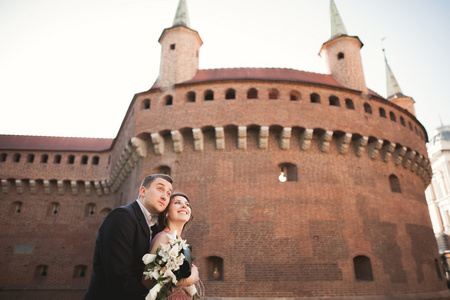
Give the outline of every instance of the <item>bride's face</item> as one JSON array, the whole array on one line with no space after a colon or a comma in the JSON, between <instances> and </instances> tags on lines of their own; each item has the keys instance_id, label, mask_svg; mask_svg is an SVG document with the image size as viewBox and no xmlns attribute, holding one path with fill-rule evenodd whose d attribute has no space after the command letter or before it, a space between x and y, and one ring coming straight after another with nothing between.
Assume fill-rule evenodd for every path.
<instances>
[{"instance_id":1,"label":"bride's face","mask_svg":"<svg viewBox=\"0 0 450 300\"><path fill-rule=\"evenodd\" d=\"M175 196L169 205L168 216L168 220L173 222L174 221L184 221L184 223L188 222L190 220L191 214L191 209L189 201L184 197L182 196Z\"/></svg>"}]
</instances>

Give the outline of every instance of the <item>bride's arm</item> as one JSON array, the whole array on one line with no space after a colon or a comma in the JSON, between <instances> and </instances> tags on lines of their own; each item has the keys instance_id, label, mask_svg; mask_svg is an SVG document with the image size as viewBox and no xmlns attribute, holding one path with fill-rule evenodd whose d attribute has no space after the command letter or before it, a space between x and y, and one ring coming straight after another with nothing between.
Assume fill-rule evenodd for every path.
<instances>
[{"instance_id":1,"label":"bride's arm","mask_svg":"<svg viewBox=\"0 0 450 300\"><path fill-rule=\"evenodd\" d=\"M193 264L192 265L191 270L191 274L188 278L184 278L180 280L176 286L178 287L189 286L195 284L199 279L199 275L197 267Z\"/></svg>"},{"instance_id":2,"label":"bride's arm","mask_svg":"<svg viewBox=\"0 0 450 300\"><path fill-rule=\"evenodd\" d=\"M156 254L156 250L162 245L160 244L167 244L169 241L167 234L161 234L155 241L150 251L150 254ZM156 283L152 278L145 279L146 276L144 274L142 277L142 282L146 288L150 290Z\"/></svg>"}]
</instances>

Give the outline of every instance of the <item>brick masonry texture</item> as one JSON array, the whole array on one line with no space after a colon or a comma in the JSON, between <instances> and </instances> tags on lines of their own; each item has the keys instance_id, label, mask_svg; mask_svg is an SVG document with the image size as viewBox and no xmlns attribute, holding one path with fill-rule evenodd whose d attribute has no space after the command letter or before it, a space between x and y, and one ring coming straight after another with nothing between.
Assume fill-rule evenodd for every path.
<instances>
[{"instance_id":1,"label":"brick masonry texture","mask_svg":"<svg viewBox=\"0 0 450 300\"><path fill-rule=\"evenodd\" d=\"M97 230L106 214L113 208L132 202L136 197L139 184L147 174L169 171L175 182L174 189L187 193L192 201L194 219L187 227L185 237L192 246L208 298L275 298L342 297L399 295L436 296L446 288L436 244L423 191L430 181L431 173L425 145L427 138L424 128L411 112L365 89L358 44L354 37L339 37L339 42L324 44L323 55L346 50L344 59L354 59L348 67L339 67L339 62L332 62L331 73L339 83L331 85L318 82L270 78L270 69L254 70L263 75L256 79L222 80L217 77L188 83L193 69L198 68L198 57L192 53L202 44L195 31L178 26L167 30L161 42L163 49L189 51L172 61L163 50L162 81L148 91L134 95L119 132L110 149L99 151L44 150L1 148L0 177L1 181L0 204L1 248L0 299L79 299L87 287L92 269L92 258ZM358 280L354 263L356 256L370 260L373 280ZM290 168L288 181L280 183L279 176L282 165ZM392 174L398 180L401 192L391 191ZM213 279L214 264L219 264L220 280ZM247 99L250 89L257 89L257 99ZM183 43L194 39L198 44L183 49ZM235 90L235 99L226 99L226 91ZM35 154L36 161L27 164L28 154ZM48 163L39 162L40 155L49 155ZM313 93L320 97L320 103L312 103ZM67 164L68 155L74 155L74 164ZM62 163L53 163L56 155L61 155ZM204 99L209 90L214 94L211 100ZM83 156L89 157L88 164L80 164ZM99 156L98 164L91 164L93 156ZM333 100L330 106L330 97L337 97L339 105ZM387 117L380 116L380 109L385 111ZM276 99L268 95L278 92ZM169 95L173 103L166 103ZM175 49L168 48L174 42Z\"/></svg>"}]
</instances>

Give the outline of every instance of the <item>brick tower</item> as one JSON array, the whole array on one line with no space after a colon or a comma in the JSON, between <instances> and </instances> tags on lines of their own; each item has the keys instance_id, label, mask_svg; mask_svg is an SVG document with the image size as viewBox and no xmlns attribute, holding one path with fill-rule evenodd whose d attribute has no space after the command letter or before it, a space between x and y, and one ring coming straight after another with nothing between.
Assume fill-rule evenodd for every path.
<instances>
[{"instance_id":1,"label":"brick tower","mask_svg":"<svg viewBox=\"0 0 450 300\"><path fill-rule=\"evenodd\" d=\"M360 51L363 45L359 38L356 36L349 36L344 25L333 0L330 1L331 31L331 38L323 44L319 54L324 60L327 73L332 75L339 83L348 88L361 91L365 93L367 92L361 58Z\"/></svg>"},{"instance_id":2,"label":"brick tower","mask_svg":"<svg viewBox=\"0 0 450 300\"><path fill-rule=\"evenodd\" d=\"M193 248L207 298L315 298L362 299L370 295L372 299L437 299L449 296L431 224L424 192L431 179L431 170L425 145L427 132L411 111L366 88L359 51L362 45L359 38L347 35L334 4L331 0L332 38L324 43L320 52L328 68L327 75L282 68L239 68L198 70L198 50L202 43L197 32L189 28L186 2L181 0L173 26L163 31L160 40L162 51L160 75L151 88L134 96L116 138L111 140L10 136L0 136L1 221L2 253L1 297L15 300L24 295L31 299L49 299L49 295L62 295L66 299L79 299L88 284L97 227L110 209L134 201L141 179L153 172L170 174L175 180L174 189L188 194L192 202L194 219L187 228L185 236Z\"/></svg>"}]
</instances>

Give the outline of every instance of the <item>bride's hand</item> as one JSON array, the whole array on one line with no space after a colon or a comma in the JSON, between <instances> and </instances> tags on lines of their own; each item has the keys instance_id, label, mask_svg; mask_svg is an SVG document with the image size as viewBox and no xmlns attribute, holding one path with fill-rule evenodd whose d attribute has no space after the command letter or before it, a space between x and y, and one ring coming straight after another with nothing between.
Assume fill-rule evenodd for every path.
<instances>
[{"instance_id":1,"label":"bride's hand","mask_svg":"<svg viewBox=\"0 0 450 300\"><path fill-rule=\"evenodd\" d=\"M180 280L180 284L184 286L189 286L195 284L199 279L199 273L197 267L193 264L192 263L191 271L191 275L187 278Z\"/></svg>"}]
</instances>

